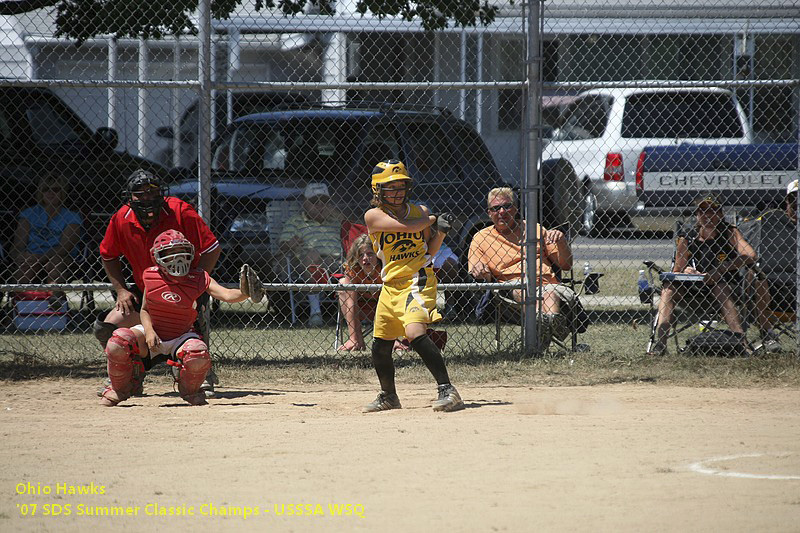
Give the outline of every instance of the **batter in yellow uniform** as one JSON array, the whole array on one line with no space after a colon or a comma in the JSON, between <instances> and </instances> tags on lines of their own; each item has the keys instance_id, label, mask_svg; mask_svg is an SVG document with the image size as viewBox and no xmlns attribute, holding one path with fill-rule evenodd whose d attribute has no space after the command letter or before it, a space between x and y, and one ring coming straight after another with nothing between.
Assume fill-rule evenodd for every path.
<instances>
[{"instance_id":1,"label":"batter in yellow uniform","mask_svg":"<svg viewBox=\"0 0 800 533\"><path fill-rule=\"evenodd\" d=\"M375 401L365 407L365 413L401 408L396 391L392 350L395 339L404 336L409 339L411 348L419 354L438 383L438 399L433 402L434 411L453 411L462 409L464 405L455 387L451 384L441 352L426 334L428 324L442 320L436 308L437 281L432 268L432 258L439 249L452 221L452 216L448 214L437 216L431 215L426 207L408 203L412 182L402 162L395 160L379 162L372 174L373 208L366 212L365 220L374 249L382 264L383 285L376 310L372 358L382 389Z\"/></svg>"},{"instance_id":2,"label":"batter in yellow uniform","mask_svg":"<svg viewBox=\"0 0 800 533\"><path fill-rule=\"evenodd\" d=\"M415 323L428 324L442 319L436 308L436 293L437 281L431 265L432 261L425 235L431 230L425 229L416 232L406 231L380 231L370 234L374 249L382 264L381 276L384 284L376 313L374 333L375 337L385 339L395 339L406 335L406 327ZM411 204L404 205L407 216L400 217L405 220L411 220L427 218L423 207ZM386 208L380 207L382 211L391 217L394 213Z\"/></svg>"}]
</instances>

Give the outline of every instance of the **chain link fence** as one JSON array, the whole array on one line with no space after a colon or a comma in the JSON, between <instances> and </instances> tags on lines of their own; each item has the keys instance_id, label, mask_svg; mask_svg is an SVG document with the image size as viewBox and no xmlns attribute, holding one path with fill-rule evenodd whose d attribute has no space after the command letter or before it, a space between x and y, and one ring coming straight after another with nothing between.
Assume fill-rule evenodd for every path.
<instances>
[{"instance_id":1,"label":"chain link fence","mask_svg":"<svg viewBox=\"0 0 800 533\"><path fill-rule=\"evenodd\" d=\"M419 22L359 13L352 2L339 2L331 15L311 5L294 17L244 1L223 19L207 19L202 8L189 18L199 31L155 39L83 35L80 44L59 34L58 11L51 8L1 17L6 38L0 53L0 134L3 138L2 247L4 260L0 350L13 353L98 352L91 325L115 306L99 251L112 214L123 206L126 177L140 168L159 176L173 195L197 207L220 245L213 278L234 285L242 262L255 266L270 289L264 303L209 304L212 353L237 359L334 356L369 347L371 318L380 276L375 257L360 235L371 197L370 176L378 160L401 159L415 182L411 198L436 213L453 212L456 221L434 261L440 286L437 307L444 320L433 326L449 357L523 351L523 304L536 302L551 349L615 350L612 324L637 323L635 350L658 351L668 340L648 330L661 305L661 326L686 323L684 313L671 317L663 294L688 290L661 278L674 262L700 270L718 266L697 263L701 248L717 236L697 227L696 198L713 194L725 220L743 229L711 254L732 271L731 261L749 251L737 245L739 234L751 246L756 269L725 281L736 295L741 326L750 328L752 341L793 319L796 271L796 226L786 205L787 185L797 177L800 94L800 25L797 2L625 2L609 5L585 1L552 0L542 4L502 4L492 24L424 31ZM568 290L545 288L536 299L494 281L517 282L520 273L536 268L531 285L540 288L559 280ZM737 321L728 312L700 317L702 327ZM675 238L686 234L694 263L685 265ZM547 229L525 238L525 219ZM523 261L524 251L540 250L536 264Z\"/></svg>"}]
</instances>

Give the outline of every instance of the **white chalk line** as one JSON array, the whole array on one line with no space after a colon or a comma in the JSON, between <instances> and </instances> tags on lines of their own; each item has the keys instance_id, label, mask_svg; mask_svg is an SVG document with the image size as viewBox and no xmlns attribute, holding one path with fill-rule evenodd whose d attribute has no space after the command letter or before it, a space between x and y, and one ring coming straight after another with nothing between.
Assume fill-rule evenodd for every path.
<instances>
[{"instance_id":1,"label":"white chalk line","mask_svg":"<svg viewBox=\"0 0 800 533\"><path fill-rule=\"evenodd\" d=\"M782 480L800 480L800 475L782 475L754 474L731 471L724 471L706 466L706 463L713 463L745 458L759 457L767 455L776 456L780 456L777 454L753 453L743 454L712 458L693 463L688 466L689 470L697 473L717 476L738 478L751 479ZM793 455L789 453L779 455Z\"/></svg>"}]
</instances>

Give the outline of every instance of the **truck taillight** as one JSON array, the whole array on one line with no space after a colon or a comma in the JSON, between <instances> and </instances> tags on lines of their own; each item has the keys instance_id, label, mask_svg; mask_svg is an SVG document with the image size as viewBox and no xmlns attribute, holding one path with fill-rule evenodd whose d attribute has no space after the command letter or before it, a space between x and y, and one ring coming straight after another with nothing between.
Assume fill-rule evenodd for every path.
<instances>
[{"instance_id":1,"label":"truck taillight","mask_svg":"<svg viewBox=\"0 0 800 533\"><path fill-rule=\"evenodd\" d=\"M644 165L646 157L646 152L642 151L639 156L637 166L635 177L635 181L636 189L637 193L644 191L643 177L643 173Z\"/></svg>"},{"instance_id":2,"label":"truck taillight","mask_svg":"<svg viewBox=\"0 0 800 533\"><path fill-rule=\"evenodd\" d=\"M623 159L621 153L607 153L603 179L606 181L624 181L624 176Z\"/></svg>"}]
</instances>

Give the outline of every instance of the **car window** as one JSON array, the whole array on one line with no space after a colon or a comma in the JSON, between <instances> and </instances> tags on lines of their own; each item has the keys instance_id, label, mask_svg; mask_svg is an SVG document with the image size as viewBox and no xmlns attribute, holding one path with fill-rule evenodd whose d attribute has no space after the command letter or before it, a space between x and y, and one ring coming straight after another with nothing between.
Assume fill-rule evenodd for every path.
<instances>
[{"instance_id":1,"label":"car window","mask_svg":"<svg viewBox=\"0 0 800 533\"><path fill-rule=\"evenodd\" d=\"M197 104L192 104L185 112L181 119L179 130L181 137L180 142L189 142L197 138L199 125L199 112Z\"/></svg>"},{"instance_id":2,"label":"car window","mask_svg":"<svg viewBox=\"0 0 800 533\"><path fill-rule=\"evenodd\" d=\"M364 157L371 162L372 166L379 161L390 159L402 159L399 137L396 127L392 125L377 125L368 132L364 153Z\"/></svg>"},{"instance_id":3,"label":"car window","mask_svg":"<svg viewBox=\"0 0 800 533\"><path fill-rule=\"evenodd\" d=\"M360 159L354 169L354 176L364 177L365 181L370 176L372 171L378 162L391 159L395 159L404 160L400 139L400 135L395 125L391 124L378 123L371 128L367 133L361 152Z\"/></svg>"},{"instance_id":4,"label":"car window","mask_svg":"<svg viewBox=\"0 0 800 533\"><path fill-rule=\"evenodd\" d=\"M467 162L491 165L492 158L485 144L478 133L474 130L462 124L455 125L455 141L461 155Z\"/></svg>"},{"instance_id":5,"label":"car window","mask_svg":"<svg viewBox=\"0 0 800 533\"><path fill-rule=\"evenodd\" d=\"M280 132L265 125L257 124L243 124L224 136L215 150L212 159L212 169L219 171L251 172L283 170L285 166L285 148L284 137Z\"/></svg>"},{"instance_id":6,"label":"car window","mask_svg":"<svg viewBox=\"0 0 800 533\"><path fill-rule=\"evenodd\" d=\"M26 111L26 116L33 139L37 144L61 144L80 140L80 134L64 119L60 113L47 102L41 101L31 102L31 104Z\"/></svg>"},{"instance_id":7,"label":"car window","mask_svg":"<svg viewBox=\"0 0 800 533\"><path fill-rule=\"evenodd\" d=\"M347 175L346 170L352 166L356 153L358 130L364 126L345 120L311 118L290 122L284 129L286 152L285 169L291 177L329 181L344 179Z\"/></svg>"},{"instance_id":8,"label":"car window","mask_svg":"<svg viewBox=\"0 0 800 533\"><path fill-rule=\"evenodd\" d=\"M449 137L439 124L430 122L411 122L406 125L406 134L405 138L409 144L410 154L406 154L406 158L412 161L412 165L416 170L415 180L422 182L452 183L460 181L460 171L454 159Z\"/></svg>"},{"instance_id":9,"label":"car window","mask_svg":"<svg viewBox=\"0 0 800 533\"><path fill-rule=\"evenodd\" d=\"M598 138L602 136L607 124L612 98L605 96L593 95L581 98L567 108L565 122L554 139L559 140L581 140Z\"/></svg>"},{"instance_id":10,"label":"car window","mask_svg":"<svg viewBox=\"0 0 800 533\"><path fill-rule=\"evenodd\" d=\"M218 144L213 148L211 167L213 171L225 171L229 169L231 165L230 158L231 155L230 146L234 132L232 131L227 131L219 140Z\"/></svg>"},{"instance_id":11,"label":"car window","mask_svg":"<svg viewBox=\"0 0 800 533\"><path fill-rule=\"evenodd\" d=\"M633 95L627 99L623 116L622 137L631 138L736 138L745 136L732 96L726 93L698 92L687 92L648 93Z\"/></svg>"},{"instance_id":12,"label":"car window","mask_svg":"<svg viewBox=\"0 0 800 533\"><path fill-rule=\"evenodd\" d=\"M346 121L311 120L289 121L274 125L242 122L223 136L213 152L212 170L255 173L262 172L285 172L293 177L300 178L323 174L330 168L332 174L324 179L330 180L347 174L334 170L350 162L354 156L354 127Z\"/></svg>"},{"instance_id":13,"label":"car window","mask_svg":"<svg viewBox=\"0 0 800 533\"><path fill-rule=\"evenodd\" d=\"M9 124L8 119L6 115L5 110L0 109L0 140L7 141L11 140L11 130Z\"/></svg>"}]
</instances>

